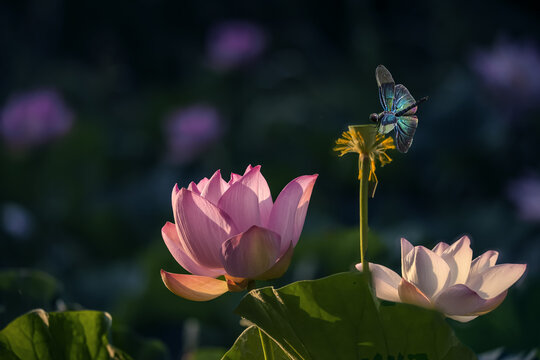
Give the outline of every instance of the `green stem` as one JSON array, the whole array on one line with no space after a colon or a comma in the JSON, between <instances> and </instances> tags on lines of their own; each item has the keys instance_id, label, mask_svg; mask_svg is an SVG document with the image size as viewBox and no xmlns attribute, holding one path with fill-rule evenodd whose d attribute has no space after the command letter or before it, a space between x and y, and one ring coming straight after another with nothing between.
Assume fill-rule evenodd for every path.
<instances>
[{"instance_id":1,"label":"green stem","mask_svg":"<svg viewBox=\"0 0 540 360\"><path fill-rule=\"evenodd\" d=\"M368 200L369 166L369 158L365 156L359 155L359 170L361 174L359 189L359 216L360 246L360 254L362 265L363 274L369 274L369 269L368 263L365 259L365 254L367 250L368 218Z\"/></svg>"}]
</instances>

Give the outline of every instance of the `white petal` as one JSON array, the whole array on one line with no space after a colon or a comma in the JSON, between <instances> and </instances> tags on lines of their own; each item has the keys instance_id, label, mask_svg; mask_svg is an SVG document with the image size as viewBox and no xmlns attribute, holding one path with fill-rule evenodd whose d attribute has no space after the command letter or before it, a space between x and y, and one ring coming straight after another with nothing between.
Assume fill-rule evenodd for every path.
<instances>
[{"instance_id":1,"label":"white petal","mask_svg":"<svg viewBox=\"0 0 540 360\"><path fill-rule=\"evenodd\" d=\"M490 268L479 274L470 277L467 282L467 286L477 292L482 298L487 299L492 298L497 296L506 290L518 280L523 274L526 269L526 264L501 264Z\"/></svg>"},{"instance_id":2,"label":"white petal","mask_svg":"<svg viewBox=\"0 0 540 360\"><path fill-rule=\"evenodd\" d=\"M474 276L483 272L489 268L495 266L497 260L499 255L497 251L490 250L481 255L473 260L471 266L470 272L470 276Z\"/></svg>"},{"instance_id":3,"label":"white petal","mask_svg":"<svg viewBox=\"0 0 540 360\"><path fill-rule=\"evenodd\" d=\"M446 284L450 271L448 264L439 256L430 250L422 246L416 246L414 250L407 255L406 259L410 264L409 270L407 271L405 279L412 283L429 298L430 298L437 294Z\"/></svg>"},{"instance_id":4,"label":"white petal","mask_svg":"<svg viewBox=\"0 0 540 360\"><path fill-rule=\"evenodd\" d=\"M414 248L414 246L408 241L404 238L401 238L401 266L402 276L406 277L405 276L405 275L408 271L410 267L410 262L406 260L408 260L407 256Z\"/></svg>"},{"instance_id":5,"label":"white petal","mask_svg":"<svg viewBox=\"0 0 540 360\"><path fill-rule=\"evenodd\" d=\"M472 256L472 250L470 247L470 239L466 236L464 236L442 252L441 258L446 261L450 268L450 274L446 286L451 286L455 284L464 284L467 280L471 264Z\"/></svg>"},{"instance_id":6,"label":"white petal","mask_svg":"<svg viewBox=\"0 0 540 360\"><path fill-rule=\"evenodd\" d=\"M418 289L415 285L409 282L402 278L398 287L398 291L400 298L401 302L415 305L427 308L432 308L432 305L430 301L422 291Z\"/></svg>"},{"instance_id":7,"label":"white petal","mask_svg":"<svg viewBox=\"0 0 540 360\"><path fill-rule=\"evenodd\" d=\"M452 319L463 323L468 322L478 317L479 316L457 316L451 315L453 316L447 316Z\"/></svg>"},{"instance_id":8,"label":"white petal","mask_svg":"<svg viewBox=\"0 0 540 360\"><path fill-rule=\"evenodd\" d=\"M437 297L435 301L435 307L447 315L453 315L464 316L484 314L491 311L501 304L506 295L505 291L498 296L490 299L484 299L475 292L465 285L461 284L457 284L443 290Z\"/></svg>"},{"instance_id":9,"label":"white petal","mask_svg":"<svg viewBox=\"0 0 540 360\"><path fill-rule=\"evenodd\" d=\"M448 244L443 242L439 242L432 250L434 253L440 256L449 246Z\"/></svg>"},{"instance_id":10,"label":"white petal","mask_svg":"<svg viewBox=\"0 0 540 360\"><path fill-rule=\"evenodd\" d=\"M369 263L369 268L372 275L373 286L374 286L376 295L378 298L389 301L397 302L401 302L398 291L398 287L401 280L401 277L396 273L390 269L384 266L376 264ZM362 263L360 263L355 266L360 271L362 271Z\"/></svg>"}]
</instances>

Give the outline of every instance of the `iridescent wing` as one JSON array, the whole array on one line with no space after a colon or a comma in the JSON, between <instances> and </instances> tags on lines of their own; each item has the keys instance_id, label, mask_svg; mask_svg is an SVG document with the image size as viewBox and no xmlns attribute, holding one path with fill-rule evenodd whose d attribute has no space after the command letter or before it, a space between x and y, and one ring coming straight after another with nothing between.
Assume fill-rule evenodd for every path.
<instances>
[{"instance_id":1,"label":"iridescent wing","mask_svg":"<svg viewBox=\"0 0 540 360\"><path fill-rule=\"evenodd\" d=\"M394 94L395 83L390 73L383 65L379 65L376 69L376 78L379 90L379 98L382 106L385 111L391 111L393 106Z\"/></svg>"},{"instance_id":2,"label":"iridescent wing","mask_svg":"<svg viewBox=\"0 0 540 360\"><path fill-rule=\"evenodd\" d=\"M390 112L388 113L384 113L384 115L379 119L378 126L378 132L382 134L386 134L394 129L395 126L397 121L397 117L392 113Z\"/></svg>"},{"instance_id":3,"label":"iridescent wing","mask_svg":"<svg viewBox=\"0 0 540 360\"><path fill-rule=\"evenodd\" d=\"M394 106L392 110L394 112L398 112L414 104L415 100L406 87L401 84L395 85L395 97L393 105ZM418 107L414 107L402 115L412 115L416 113Z\"/></svg>"},{"instance_id":4,"label":"iridescent wing","mask_svg":"<svg viewBox=\"0 0 540 360\"><path fill-rule=\"evenodd\" d=\"M416 115L410 116L401 116L396 119L398 119L395 128L395 139L397 149L401 152L406 153L410 147L413 141L413 137L415 133L418 123L418 119Z\"/></svg>"}]
</instances>

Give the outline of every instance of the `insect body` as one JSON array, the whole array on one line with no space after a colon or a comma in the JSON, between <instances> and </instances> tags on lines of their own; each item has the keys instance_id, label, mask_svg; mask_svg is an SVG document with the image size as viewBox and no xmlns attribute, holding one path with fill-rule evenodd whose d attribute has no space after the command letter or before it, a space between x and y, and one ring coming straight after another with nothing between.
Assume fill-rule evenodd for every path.
<instances>
[{"instance_id":1,"label":"insect body","mask_svg":"<svg viewBox=\"0 0 540 360\"><path fill-rule=\"evenodd\" d=\"M378 131L383 135L395 129L395 141L397 149L402 153L406 153L411 146L418 123L418 119L416 115L417 106L428 98L424 97L417 101L412 96L409 92L406 87L400 84L396 85L389 71L383 65L379 65L376 69L376 76L379 92L379 99L384 111L379 114L374 113L370 115L370 120L378 123Z\"/></svg>"}]
</instances>

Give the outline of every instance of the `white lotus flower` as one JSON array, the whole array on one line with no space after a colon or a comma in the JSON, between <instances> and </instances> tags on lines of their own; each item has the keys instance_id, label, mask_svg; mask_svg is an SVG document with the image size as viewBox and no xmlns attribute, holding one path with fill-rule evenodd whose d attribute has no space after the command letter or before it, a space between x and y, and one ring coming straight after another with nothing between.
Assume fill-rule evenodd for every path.
<instances>
[{"instance_id":1,"label":"white lotus flower","mask_svg":"<svg viewBox=\"0 0 540 360\"><path fill-rule=\"evenodd\" d=\"M377 297L384 300L407 303L439 310L452 319L462 322L467 322L481 315L491 311L501 304L507 294L507 289L517 281L523 274L526 268L526 264L496 264L499 252L490 250L473 260L470 245L470 240L467 236L463 237L451 245L441 242L431 250L421 246L414 246L405 239L401 238L401 254L402 276L384 266L370 263L369 265L373 278L373 285ZM361 271L362 265L357 263L356 268Z\"/></svg>"}]
</instances>

